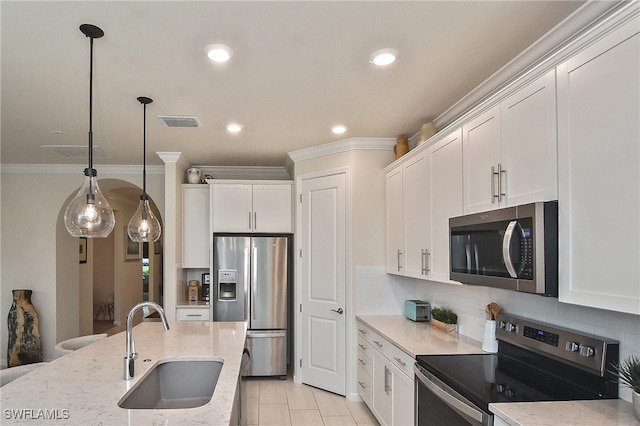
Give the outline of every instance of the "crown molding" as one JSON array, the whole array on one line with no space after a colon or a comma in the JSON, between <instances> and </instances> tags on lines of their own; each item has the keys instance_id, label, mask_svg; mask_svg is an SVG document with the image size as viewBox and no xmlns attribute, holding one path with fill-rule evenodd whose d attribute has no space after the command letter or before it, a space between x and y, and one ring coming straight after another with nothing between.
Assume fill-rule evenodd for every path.
<instances>
[{"instance_id":1,"label":"crown molding","mask_svg":"<svg viewBox=\"0 0 640 426\"><path fill-rule=\"evenodd\" d=\"M2 164L0 167L0 172L5 173L38 174L82 174L84 169L81 165L45 164ZM102 165L97 168L98 174L102 173L106 174L119 175L127 174L142 175L142 165ZM147 174L156 175L164 175L164 166L153 165L151 166L147 165L146 170Z\"/></svg>"},{"instance_id":2,"label":"crown molding","mask_svg":"<svg viewBox=\"0 0 640 426\"><path fill-rule=\"evenodd\" d=\"M500 69L432 121L438 129L442 129L452 124L469 111L485 101L490 96L518 78L532 68L537 67L541 63L552 66L549 59L553 56L558 60L557 52L573 42L599 22L607 18L617 11L635 3L624 0L614 1L588 1Z\"/></svg>"},{"instance_id":3,"label":"crown molding","mask_svg":"<svg viewBox=\"0 0 640 426\"><path fill-rule=\"evenodd\" d=\"M396 138L350 138L343 140L337 141L295 151L289 152L287 157L294 163L300 161L306 160L333 154L357 150L392 150L396 142Z\"/></svg>"},{"instance_id":4,"label":"crown molding","mask_svg":"<svg viewBox=\"0 0 640 426\"><path fill-rule=\"evenodd\" d=\"M287 170L283 167L243 166L217 166L193 165L193 167L200 169L203 176L207 176L206 179L247 180L290 180L291 176Z\"/></svg>"}]
</instances>

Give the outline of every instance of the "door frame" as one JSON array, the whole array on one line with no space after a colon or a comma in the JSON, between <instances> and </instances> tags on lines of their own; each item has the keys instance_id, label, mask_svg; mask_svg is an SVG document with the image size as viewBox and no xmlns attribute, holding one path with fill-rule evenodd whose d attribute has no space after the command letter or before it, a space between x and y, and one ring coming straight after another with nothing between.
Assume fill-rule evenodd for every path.
<instances>
[{"instance_id":1,"label":"door frame","mask_svg":"<svg viewBox=\"0 0 640 426\"><path fill-rule=\"evenodd\" d=\"M293 365L294 363L293 381L298 384L302 383L302 373L299 362L302 355L302 343L301 328L302 322L300 309L301 299L301 261L299 250L303 246L300 240L302 234L301 225L302 213L300 205L302 181L342 174L345 178L345 237L346 241L345 254L345 312L345 363L346 397L352 396L352 366L351 336L355 315L353 311L353 276L351 264L351 250L352 228L351 176L349 167L339 168L301 174L296 177L295 186L295 219L294 252L296 269L295 273L294 296L294 306L295 311L294 322L294 328L295 336Z\"/></svg>"}]
</instances>

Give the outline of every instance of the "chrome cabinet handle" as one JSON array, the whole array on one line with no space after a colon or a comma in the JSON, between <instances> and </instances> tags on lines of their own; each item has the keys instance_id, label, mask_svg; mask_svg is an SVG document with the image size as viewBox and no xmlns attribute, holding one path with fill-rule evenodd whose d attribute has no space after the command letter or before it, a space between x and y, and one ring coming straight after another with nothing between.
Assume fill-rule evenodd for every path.
<instances>
[{"instance_id":1,"label":"chrome cabinet handle","mask_svg":"<svg viewBox=\"0 0 640 426\"><path fill-rule=\"evenodd\" d=\"M363 329L358 329L360 333L361 332L363 334L367 334L367 331Z\"/></svg>"},{"instance_id":2,"label":"chrome cabinet handle","mask_svg":"<svg viewBox=\"0 0 640 426\"><path fill-rule=\"evenodd\" d=\"M253 225L254 229L257 229L257 212L254 212L254 221Z\"/></svg>"},{"instance_id":3,"label":"chrome cabinet handle","mask_svg":"<svg viewBox=\"0 0 640 426\"><path fill-rule=\"evenodd\" d=\"M375 340L374 339L374 343L379 347L383 347L383 343L382 345L379 341Z\"/></svg>"},{"instance_id":4,"label":"chrome cabinet handle","mask_svg":"<svg viewBox=\"0 0 640 426\"><path fill-rule=\"evenodd\" d=\"M491 165L491 203L495 203L497 197L499 202L499 195L500 194L496 195L495 184L495 176L498 175L498 181L499 179L499 173L495 173L495 166Z\"/></svg>"},{"instance_id":5,"label":"chrome cabinet handle","mask_svg":"<svg viewBox=\"0 0 640 426\"><path fill-rule=\"evenodd\" d=\"M397 271L401 271L399 270L403 267L401 267L401 256L402 254L399 248L397 251Z\"/></svg>"},{"instance_id":6,"label":"chrome cabinet handle","mask_svg":"<svg viewBox=\"0 0 640 426\"><path fill-rule=\"evenodd\" d=\"M358 358L359 363L364 366L366 365L366 361L365 361L362 359Z\"/></svg>"},{"instance_id":7,"label":"chrome cabinet handle","mask_svg":"<svg viewBox=\"0 0 640 426\"><path fill-rule=\"evenodd\" d=\"M343 312L344 312L342 308L338 308L337 310L333 309L330 310L334 312L335 312L339 314L343 314Z\"/></svg>"},{"instance_id":8,"label":"chrome cabinet handle","mask_svg":"<svg viewBox=\"0 0 640 426\"><path fill-rule=\"evenodd\" d=\"M358 381L358 384L364 389L366 389L367 386L361 381Z\"/></svg>"},{"instance_id":9,"label":"chrome cabinet handle","mask_svg":"<svg viewBox=\"0 0 640 426\"><path fill-rule=\"evenodd\" d=\"M421 273L422 275L426 275L430 272L430 268L428 266L428 259L427 259L430 254L428 250L426 249L421 249Z\"/></svg>"},{"instance_id":10,"label":"chrome cabinet handle","mask_svg":"<svg viewBox=\"0 0 640 426\"><path fill-rule=\"evenodd\" d=\"M384 369L384 389L386 394L388 394L389 389L388 384L388 368L385 364Z\"/></svg>"},{"instance_id":11,"label":"chrome cabinet handle","mask_svg":"<svg viewBox=\"0 0 640 426\"><path fill-rule=\"evenodd\" d=\"M394 358L400 365L404 367L405 365L406 367L406 362L405 362L399 358L398 357L394 357Z\"/></svg>"},{"instance_id":12,"label":"chrome cabinet handle","mask_svg":"<svg viewBox=\"0 0 640 426\"><path fill-rule=\"evenodd\" d=\"M503 173L505 176L505 180L506 178L506 169L502 169L502 166L500 162L498 165L498 202L502 201L502 197L506 197L506 193L502 192L503 184L502 179Z\"/></svg>"},{"instance_id":13,"label":"chrome cabinet handle","mask_svg":"<svg viewBox=\"0 0 640 426\"><path fill-rule=\"evenodd\" d=\"M366 350L367 349L365 345L361 344L358 344L358 345L362 350Z\"/></svg>"}]
</instances>

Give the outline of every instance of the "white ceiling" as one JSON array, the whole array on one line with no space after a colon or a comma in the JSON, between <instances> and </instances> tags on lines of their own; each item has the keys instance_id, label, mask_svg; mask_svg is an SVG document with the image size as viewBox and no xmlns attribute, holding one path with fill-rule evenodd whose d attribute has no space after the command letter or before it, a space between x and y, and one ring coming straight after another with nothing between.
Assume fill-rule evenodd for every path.
<instances>
[{"instance_id":1,"label":"white ceiling","mask_svg":"<svg viewBox=\"0 0 640 426\"><path fill-rule=\"evenodd\" d=\"M111 158L96 158L95 164L142 164L142 106L135 98L149 96L155 101L147 107L147 136L148 164L163 164L153 152L180 151L191 164L214 165L282 166L288 152L351 137L391 137L416 133L424 122L431 121L584 3L580 1L316 1L229 1L86 1L1 1L0 5L1 23L1 159L3 164L85 164L85 159L67 159L43 149L43 145L86 145L88 128L89 40L78 30L79 24L90 23L104 29L105 36L94 41L94 144L111 154ZM212 43L226 43L236 52L230 63L220 65L210 62L202 49ZM367 61L371 51L391 46L401 52L397 62L386 68L376 68ZM168 128L157 118L161 115L197 115L201 128ZM245 125L242 134L229 135L223 126L232 119ZM350 127L344 136L331 135L329 128L339 122Z\"/></svg>"}]
</instances>

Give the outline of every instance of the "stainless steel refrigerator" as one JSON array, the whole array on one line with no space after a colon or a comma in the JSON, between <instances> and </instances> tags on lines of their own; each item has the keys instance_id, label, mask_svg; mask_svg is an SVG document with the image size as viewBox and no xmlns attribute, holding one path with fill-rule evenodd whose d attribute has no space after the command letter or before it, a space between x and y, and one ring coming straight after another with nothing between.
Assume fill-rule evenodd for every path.
<instances>
[{"instance_id":1,"label":"stainless steel refrigerator","mask_svg":"<svg viewBox=\"0 0 640 426\"><path fill-rule=\"evenodd\" d=\"M213 286L211 292L214 321L248 321L246 345L250 355L250 360L244 372L245 376L284 376L287 372L287 328L288 312L287 308L289 271L289 251L288 236L258 236L214 235L213 260Z\"/></svg>"}]
</instances>

